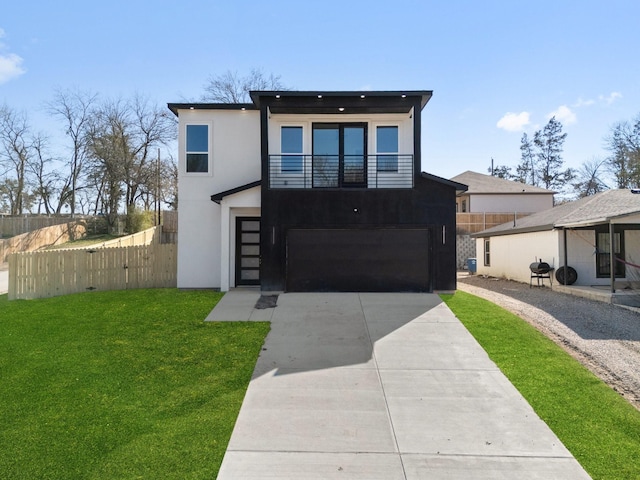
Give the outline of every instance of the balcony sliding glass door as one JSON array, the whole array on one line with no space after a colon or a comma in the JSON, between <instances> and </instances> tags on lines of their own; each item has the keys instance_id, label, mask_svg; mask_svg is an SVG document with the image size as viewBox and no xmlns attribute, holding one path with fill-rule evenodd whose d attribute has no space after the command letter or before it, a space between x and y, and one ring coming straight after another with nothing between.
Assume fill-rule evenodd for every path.
<instances>
[{"instance_id":1,"label":"balcony sliding glass door","mask_svg":"<svg viewBox=\"0 0 640 480\"><path fill-rule=\"evenodd\" d=\"M366 124L348 123L341 124L315 123L313 127L313 187L337 188L342 187L366 187L367 179Z\"/></svg>"}]
</instances>

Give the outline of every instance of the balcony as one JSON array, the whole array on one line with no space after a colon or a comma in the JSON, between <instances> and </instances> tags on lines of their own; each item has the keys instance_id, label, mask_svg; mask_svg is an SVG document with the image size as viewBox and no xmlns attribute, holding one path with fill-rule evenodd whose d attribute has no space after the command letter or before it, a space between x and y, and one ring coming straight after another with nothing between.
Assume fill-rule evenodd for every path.
<instances>
[{"instance_id":1,"label":"balcony","mask_svg":"<svg viewBox=\"0 0 640 480\"><path fill-rule=\"evenodd\" d=\"M269 188L276 189L347 188L397 188L408 189L413 188L413 155L399 154L359 155L310 155L288 154L286 155L269 155L268 162L269 178L268 182Z\"/></svg>"}]
</instances>

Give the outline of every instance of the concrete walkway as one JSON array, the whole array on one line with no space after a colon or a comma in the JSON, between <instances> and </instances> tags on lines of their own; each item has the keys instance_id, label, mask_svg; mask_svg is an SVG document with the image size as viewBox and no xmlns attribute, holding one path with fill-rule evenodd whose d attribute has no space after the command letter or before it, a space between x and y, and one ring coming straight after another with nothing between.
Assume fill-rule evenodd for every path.
<instances>
[{"instance_id":1,"label":"concrete walkway","mask_svg":"<svg viewBox=\"0 0 640 480\"><path fill-rule=\"evenodd\" d=\"M250 384L219 473L219 480L282 479L363 479L372 480L463 479L589 479L587 474L505 377L438 296L426 294L282 294L275 309L253 310L259 292L232 291L226 294L207 320L271 320L272 326Z\"/></svg>"}]
</instances>

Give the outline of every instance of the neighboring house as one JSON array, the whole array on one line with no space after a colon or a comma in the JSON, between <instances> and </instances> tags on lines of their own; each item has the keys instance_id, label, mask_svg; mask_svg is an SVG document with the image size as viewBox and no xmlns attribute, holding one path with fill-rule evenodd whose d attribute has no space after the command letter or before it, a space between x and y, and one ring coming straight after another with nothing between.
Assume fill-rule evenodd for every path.
<instances>
[{"instance_id":1,"label":"neighboring house","mask_svg":"<svg viewBox=\"0 0 640 480\"><path fill-rule=\"evenodd\" d=\"M532 213L552 208L554 204L553 196L555 192L546 189L475 172L467 171L450 179L468 186L467 191L460 193L456 200L456 212L461 213L510 213L519 212Z\"/></svg>"},{"instance_id":2,"label":"neighboring house","mask_svg":"<svg viewBox=\"0 0 640 480\"><path fill-rule=\"evenodd\" d=\"M460 270L467 267L467 259L477 257L475 240L469 235L501 224L508 221L515 221L532 213L552 208L554 203L552 191L518 182L470 171L466 171L450 180L468 185L468 190L459 193L456 200L457 250L457 265Z\"/></svg>"},{"instance_id":3,"label":"neighboring house","mask_svg":"<svg viewBox=\"0 0 640 480\"><path fill-rule=\"evenodd\" d=\"M263 291L416 291L455 290L456 284L455 253L455 196L466 186L421 172L421 112L431 96L431 91L339 92L251 91L252 104L169 104L169 108L179 117L179 175L178 288L219 288L224 291L237 286L260 285Z\"/></svg>"},{"instance_id":4,"label":"neighboring house","mask_svg":"<svg viewBox=\"0 0 640 480\"><path fill-rule=\"evenodd\" d=\"M609 286L618 288L640 280L640 195L629 190L610 190L583 199L558 206L494 228L475 234L479 256L477 260L477 273L527 282L531 280L530 263L543 261L563 272L565 264L577 273L576 286ZM616 266L611 269L612 262Z\"/></svg>"}]
</instances>

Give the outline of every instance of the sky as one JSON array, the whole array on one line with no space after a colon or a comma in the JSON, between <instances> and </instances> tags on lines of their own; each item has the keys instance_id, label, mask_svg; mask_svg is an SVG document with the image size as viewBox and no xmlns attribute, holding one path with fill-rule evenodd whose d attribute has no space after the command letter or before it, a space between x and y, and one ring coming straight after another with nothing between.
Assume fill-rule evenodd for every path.
<instances>
[{"instance_id":1,"label":"sky","mask_svg":"<svg viewBox=\"0 0 640 480\"><path fill-rule=\"evenodd\" d=\"M57 89L78 89L97 93L103 98L129 98L138 93L158 104L199 100L210 77L231 71L243 76L255 68L277 75L290 90L432 90L434 95L423 111L422 169L447 179L468 170L486 174L492 163L515 167L520 161L520 138L543 128L553 114L568 133L563 152L566 167L579 168L583 162L607 157L604 139L616 122L631 121L640 114L640 4L639 0L437 1L286 0L168 1L111 0L107 2L24 0L4 3L0 10L0 103L26 113L35 129L49 133L53 145L62 147L65 137L44 109Z\"/></svg>"}]
</instances>

